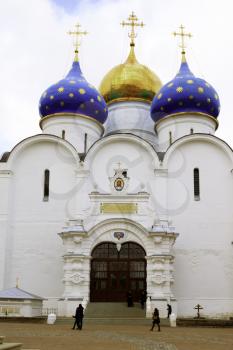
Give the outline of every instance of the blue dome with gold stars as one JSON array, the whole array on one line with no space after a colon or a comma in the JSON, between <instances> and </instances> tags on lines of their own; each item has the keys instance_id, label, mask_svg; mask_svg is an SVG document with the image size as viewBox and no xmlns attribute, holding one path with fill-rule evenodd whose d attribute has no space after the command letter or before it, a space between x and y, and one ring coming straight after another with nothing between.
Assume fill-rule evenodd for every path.
<instances>
[{"instance_id":1,"label":"blue dome with gold stars","mask_svg":"<svg viewBox=\"0 0 233 350\"><path fill-rule=\"evenodd\" d=\"M57 83L49 87L41 96L39 104L39 110L41 118L56 114L75 114L90 117L103 124L106 121L108 112L106 104L103 98L95 88L87 82L82 73L80 67L79 62L75 60L70 71L65 78L61 80Z\"/></svg>"},{"instance_id":2,"label":"blue dome with gold stars","mask_svg":"<svg viewBox=\"0 0 233 350\"><path fill-rule=\"evenodd\" d=\"M218 94L212 86L203 79L195 77L189 68L184 55L183 55L180 69L176 77L162 87L154 98L151 107L151 117L156 122L165 117L176 114L187 113L192 113L205 114L215 118L217 118L220 110L220 104Z\"/></svg>"}]
</instances>

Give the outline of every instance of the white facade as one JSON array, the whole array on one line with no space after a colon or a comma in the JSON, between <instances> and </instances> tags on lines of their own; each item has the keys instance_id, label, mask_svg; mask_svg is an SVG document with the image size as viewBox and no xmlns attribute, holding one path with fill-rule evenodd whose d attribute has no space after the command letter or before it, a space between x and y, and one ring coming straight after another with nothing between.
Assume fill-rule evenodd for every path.
<instances>
[{"instance_id":1,"label":"white facade","mask_svg":"<svg viewBox=\"0 0 233 350\"><path fill-rule=\"evenodd\" d=\"M41 123L42 134L30 137L17 144L6 158L0 162L0 290L11 287L18 276L24 288L51 300L64 298L63 306L59 306L60 314L71 314L77 301L88 303L90 296L92 250L102 242L113 242L120 250L122 243L135 242L145 249L147 268L147 292L151 299L152 307L159 306L162 316L166 316L166 305L169 300L176 309L179 317L195 315L194 306L199 303L204 307L203 314L207 317L226 317L233 316L233 157L232 150L225 142L214 136L217 123L209 117L184 114L162 120L154 127L150 117L148 103L130 101L113 103L109 108L109 115L104 129L99 123L87 118L64 115L46 119ZM200 176L200 199L194 197L193 169L198 167ZM127 170L123 191L117 191L114 186L117 172L119 178L123 169ZM49 197L44 199L44 170L50 170ZM87 152L84 157L84 137L87 133ZM120 231L124 234L122 238L116 238L115 233ZM65 129L65 140L61 137Z\"/></svg>"}]
</instances>

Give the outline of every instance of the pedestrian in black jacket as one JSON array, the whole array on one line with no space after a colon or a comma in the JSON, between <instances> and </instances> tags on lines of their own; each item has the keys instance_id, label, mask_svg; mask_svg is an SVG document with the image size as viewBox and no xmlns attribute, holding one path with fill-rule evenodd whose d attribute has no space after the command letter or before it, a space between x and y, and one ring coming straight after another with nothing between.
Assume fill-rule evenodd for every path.
<instances>
[{"instance_id":1,"label":"pedestrian in black jacket","mask_svg":"<svg viewBox=\"0 0 233 350\"><path fill-rule=\"evenodd\" d=\"M168 315L167 313L167 318L169 318L172 312L172 308L170 304L167 304L167 309Z\"/></svg>"},{"instance_id":2,"label":"pedestrian in black jacket","mask_svg":"<svg viewBox=\"0 0 233 350\"><path fill-rule=\"evenodd\" d=\"M84 314L83 312L84 308L83 308L82 304L78 304L80 305L76 308L76 311L75 316L73 316L75 319L75 321L72 329L75 329L75 326L77 326L77 329L82 330L82 326Z\"/></svg>"}]
</instances>

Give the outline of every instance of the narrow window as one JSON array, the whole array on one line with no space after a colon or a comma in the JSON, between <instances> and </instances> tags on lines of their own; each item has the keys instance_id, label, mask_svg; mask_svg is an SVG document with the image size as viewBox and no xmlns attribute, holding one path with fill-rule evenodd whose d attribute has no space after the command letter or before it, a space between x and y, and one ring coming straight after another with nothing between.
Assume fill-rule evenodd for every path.
<instances>
[{"instance_id":1,"label":"narrow window","mask_svg":"<svg viewBox=\"0 0 233 350\"><path fill-rule=\"evenodd\" d=\"M62 139L65 139L65 130L62 130Z\"/></svg>"},{"instance_id":2,"label":"narrow window","mask_svg":"<svg viewBox=\"0 0 233 350\"><path fill-rule=\"evenodd\" d=\"M87 133L85 133L84 138L84 152L86 155L87 149Z\"/></svg>"},{"instance_id":3,"label":"narrow window","mask_svg":"<svg viewBox=\"0 0 233 350\"><path fill-rule=\"evenodd\" d=\"M193 134L194 132L193 128L190 129L190 134Z\"/></svg>"},{"instance_id":4,"label":"narrow window","mask_svg":"<svg viewBox=\"0 0 233 350\"><path fill-rule=\"evenodd\" d=\"M169 143L171 146L172 142L172 133L173 132L169 131Z\"/></svg>"},{"instance_id":5,"label":"narrow window","mask_svg":"<svg viewBox=\"0 0 233 350\"><path fill-rule=\"evenodd\" d=\"M48 201L49 199L49 183L50 175L50 171L46 169L44 172L44 195L43 199L44 201Z\"/></svg>"},{"instance_id":6,"label":"narrow window","mask_svg":"<svg viewBox=\"0 0 233 350\"><path fill-rule=\"evenodd\" d=\"M194 200L199 201L200 199L200 183L199 174L199 170L198 168L194 168L193 174L194 180Z\"/></svg>"}]
</instances>

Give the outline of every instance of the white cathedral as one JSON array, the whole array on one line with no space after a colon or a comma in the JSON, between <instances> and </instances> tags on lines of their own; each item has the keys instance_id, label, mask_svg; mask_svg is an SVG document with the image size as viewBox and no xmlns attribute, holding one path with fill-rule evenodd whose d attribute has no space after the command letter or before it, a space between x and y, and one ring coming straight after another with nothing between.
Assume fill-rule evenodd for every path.
<instances>
[{"instance_id":1,"label":"white cathedral","mask_svg":"<svg viewBox=\"0 0 233 350\"><path fill-rule=\"evenodd\" d=\"M135 28L142 25L133 13L123 25L132 25L129 55L125 62L116 66L104 76L98 91L86 81L80 68L77 41L74 62L66 77L48 88L42 95L39 106L41 134L31 136L21 141L9 152L5 152L0 159L0 291L15 286L16 277L20 278L20 287L48 299L45 305L58 305L59 314L72 314L75 305L80 302L125 302L127 292L132 291L134 301L138 301L142 291L146 290L151 309L157 305L163 317L166 313L166 303L171 303L179 318L195 315L194 305L201 304L205 317L217 317L226 318L233 315L233 152L229 145L215 135L220 107L218 94L211 85L191 72L186 59L183 42L186 35L183 26L178 34L182 39L182 60L178 72L172 80L163 85L154 72L137 61L135 54ZM72 34L79 35L84 33L78 24Z\"/></svg>"}]
</instances>

